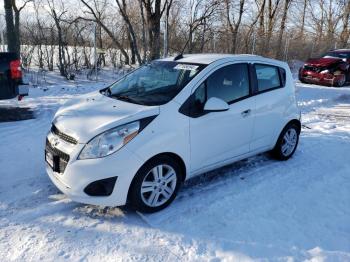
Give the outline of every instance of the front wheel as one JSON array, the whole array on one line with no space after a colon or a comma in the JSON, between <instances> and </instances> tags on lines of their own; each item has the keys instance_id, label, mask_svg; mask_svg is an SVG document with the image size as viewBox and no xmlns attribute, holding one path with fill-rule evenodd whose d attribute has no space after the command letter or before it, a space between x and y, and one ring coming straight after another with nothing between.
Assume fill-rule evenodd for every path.
<instances>
[{"instance_id":1,"label":"front wheel","mask_svg":"<svg viewBox=\"0 0 350 262\"><path fill-rule=\"evenodd\" d=\"M273 149L272 153L274 157L280 160L286 160L290 158L294 153L297 147L299 140L299 136L300 130L296 124L292 123L286 126L281 133L277 142L274 149Z\"/></svg>"},{"instance_id":2,"label":"front wheel","mask_svg":"<svg viewBox=\"0 0 350 262\"><path fill-rule=\"evenodd\" d=\"M334 84L334 86L338 87L342 87L344 86L346 82L346 78L345 74L339 74L338 76L337 74L337 79Z\"/></svg>"},{"instance_id":3,"label":"front wheel","mask_svg":"<svg viewBox=\"0 0 350 262\"><path fill-rule=\"evenodd\" d=\"M148 162L139 170L134 179L130 189L129 198L132 206L138 211L148 213L156 212L168 206L175 198L181 184L182 178L181 180L182 175L180 166L176 161L169 157L165 156L161 156Z\"/></svg>"}]
</instances>

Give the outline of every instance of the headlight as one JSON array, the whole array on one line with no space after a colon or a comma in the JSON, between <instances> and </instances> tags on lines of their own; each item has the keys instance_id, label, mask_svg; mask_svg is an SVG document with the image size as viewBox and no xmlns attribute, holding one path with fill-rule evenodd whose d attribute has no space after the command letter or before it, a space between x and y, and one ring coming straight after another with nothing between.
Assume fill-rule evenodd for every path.
<instances>
[{"instance_id":1,"label":"headlight","mask_svg":"<svg viewBox=\"0 0 350 262\"><path fill-rule=\"evenodd\" d=\"M323 74L327 74L331 71L327 70L324 70L319 73Z\"/></svg>"},{"instance_id":2,"label":"headlight","mask_svg":"<svg viewBox=\"0 0 350 262\"><path fill-rule=\"evenodd\" d=\"M107 156L115 152L121 148L135 137L139 133L140 129L140 121L135 121L106 131L103 133L97 136L87 143L79 155L78 159L86 159L99 158Z\"/></svg>"}]
</instances>

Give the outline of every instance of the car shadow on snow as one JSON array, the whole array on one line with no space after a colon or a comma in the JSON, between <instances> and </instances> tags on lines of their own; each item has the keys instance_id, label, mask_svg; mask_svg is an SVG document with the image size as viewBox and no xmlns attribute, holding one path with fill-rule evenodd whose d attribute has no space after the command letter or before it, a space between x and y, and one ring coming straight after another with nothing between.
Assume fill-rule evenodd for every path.
<instances>
[{"instance_id":1,"label":"car shadow on snow","mask_svg":"<svg viewBox=\"0 0 350 262\"><path fill-rule=\"evenodd\" d=\"M35 117L35 113L33 109L28 107L13 107L8 106L4 107L5 106L0 106L0 123L3 122L9 122L25 120L34 119Z\"/></svg>"}]
</instances>

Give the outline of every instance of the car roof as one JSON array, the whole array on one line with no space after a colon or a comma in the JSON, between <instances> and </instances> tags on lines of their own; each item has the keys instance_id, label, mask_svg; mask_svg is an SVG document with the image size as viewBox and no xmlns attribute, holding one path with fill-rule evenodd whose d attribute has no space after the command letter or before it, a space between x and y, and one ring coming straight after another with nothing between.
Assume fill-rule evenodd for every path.
<instances>
[{"instance_id":1,"label":"car roof","mask_svg":"<svg viewBox=\"0 0 350 262\"><path fill-rule=\"evenodd\" d=\"M176 56L174 57L170 57L162 59L157 60L160 61L174 61L184 63L205 64L209 64L222 59L241 60L256 60L257 58L260 60L272 61L276 62L278 61L276 60L265 58L261 56L248 54L234 54L236 55L230 54L183 54L182 57L180 56L176 59L175 60Z\"/></svg>"},{"instance_id":2,"label":"car roof","mask_svg":"<svg viewBox=\"0 0 350 262\"><path fill-rule=\"evenodd\" d=\"M350 53L350 49L337 49L333 50L328 51L330 52L345 52Z\"/></svg>"}]
</instances>

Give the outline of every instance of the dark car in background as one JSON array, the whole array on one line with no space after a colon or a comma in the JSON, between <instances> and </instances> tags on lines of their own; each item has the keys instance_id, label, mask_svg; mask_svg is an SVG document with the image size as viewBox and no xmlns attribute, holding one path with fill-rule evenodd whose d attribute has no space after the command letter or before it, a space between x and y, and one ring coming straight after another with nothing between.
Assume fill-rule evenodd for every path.
<instances>
[{"instance_id":1,"label":"dark car in background","mask_svg":"<svg viewBox=\"0 0 350 262\"><path fill-rule=\"evenodd\" d=\"M19 100L24 96L28 95L28 87L23 85L22 77L21 62L19 58L16 53L8 52L0 52L0 100L14 98L18 96Z\"/></svg>"},{"instance_id":2,"label":"dark car in background","mask_svg":"<svg viewBox=\"0 0 350 262\"><path fill-rule=\"evenodd\" d=\"M320 58L315 58L307 60L305 64L300 68L299 73L299 80L304 83L308 83L324 85L340 87L345 85L346 83L350 81L350 72L349 68L350 64L350 49L339 49L337 50L332 50L328 52Z\"/></svg>"}]
</instances>

